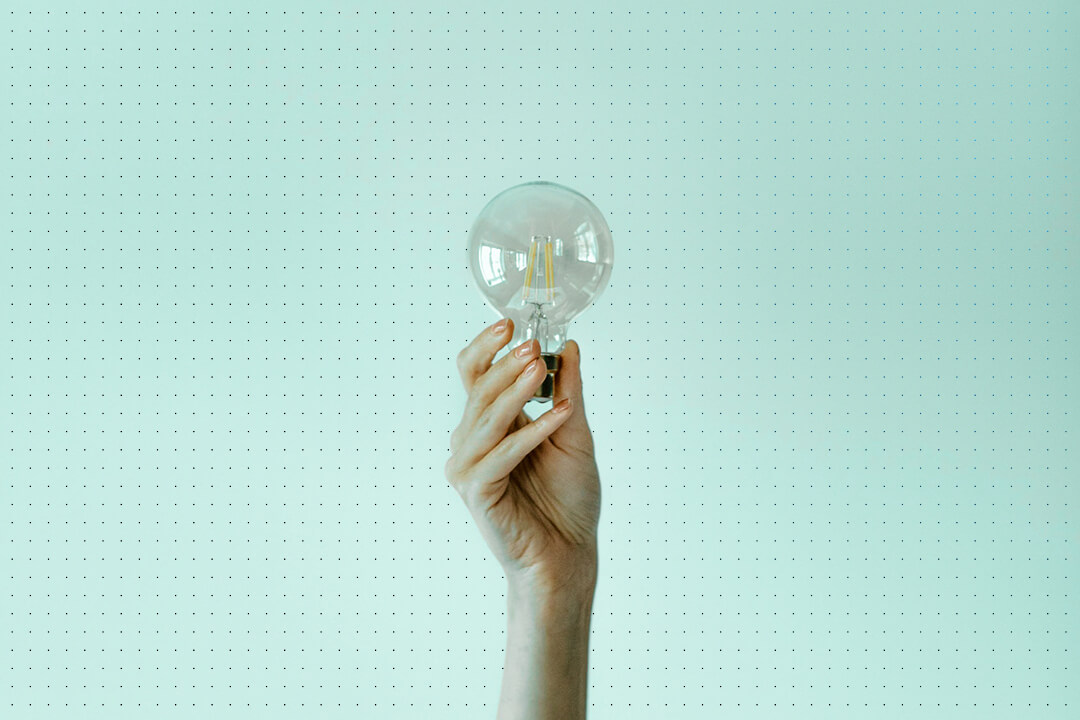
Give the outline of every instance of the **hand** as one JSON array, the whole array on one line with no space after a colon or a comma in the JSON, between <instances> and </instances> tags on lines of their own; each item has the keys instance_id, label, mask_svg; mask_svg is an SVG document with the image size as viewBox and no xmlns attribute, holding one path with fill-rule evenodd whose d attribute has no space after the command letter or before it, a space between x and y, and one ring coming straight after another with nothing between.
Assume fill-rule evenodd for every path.
<instances>
[{"instance_id":1,"label":"hand","mask_svg":"<svg viewBox=\"0 0 1080 720\"><path fill-rule=\"evenodd\" d=\"M545 376L543 361L539 359L539 343L534 339L518 347L528 348L523 358L511 352L492 365L493 356L513 337L513 323L508 318L500 334L488 328L459 353L457 364L468 398L461 422L451 435L451 455L445 466L446 478L462 497L486 541L503 568L512 587L528 592L553 593L564 588L591 593L596 581L597 559L596 537L600 507L600 486L592 436L585 417L578 344L567 340L554 386L554 407L532 421L522 410ZM522 373L533 357L540 367ZM558 412L559 402L568 397L568 409Z\"/></svg>"}]
</instances>

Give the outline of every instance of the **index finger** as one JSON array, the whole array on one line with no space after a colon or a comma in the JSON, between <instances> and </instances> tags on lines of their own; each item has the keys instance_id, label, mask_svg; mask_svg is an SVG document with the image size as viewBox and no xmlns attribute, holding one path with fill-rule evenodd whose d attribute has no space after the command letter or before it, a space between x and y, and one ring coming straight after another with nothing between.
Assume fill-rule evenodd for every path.
<instances>
[{"instance_id":1,"label":"index finger","mask_svg":"<svg viewBox=\"0 0 1080 720\"><path fill-rule=\"evenodd\" d=\"M466 392L471 393L474 385L478 378L490 368L495 355L513 336L513 321L508 318L504 319L488 327L464 348L457 357L457 366Z\"/></svg>"}]
</instances>

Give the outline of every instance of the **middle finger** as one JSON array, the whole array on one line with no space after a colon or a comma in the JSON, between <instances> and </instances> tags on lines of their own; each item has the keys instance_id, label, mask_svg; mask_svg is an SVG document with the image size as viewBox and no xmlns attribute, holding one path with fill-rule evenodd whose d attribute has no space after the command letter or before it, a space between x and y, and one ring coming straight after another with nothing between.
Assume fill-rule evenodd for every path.
<instances>
[{"instance_id":1,"label":"middle finger","mask_svg":"<svg viewBox=\"0 0 1080 720\"><path fill-rule=\"evenodd\" d=\"M546 374L546 365L540 358L534 358L494 399L480 414L473 424L469 426L458 450L458 462L464 467L470 467L482 458L504 439L511 424L520 413L525 403L533 396Z\"/></svg>"},{"instance_id":2,"label":"middle finger","mask_svg":"<svg viewBox=\"0 0 1080 720\"><path fill-rule=\"evenodd\" d=\"M462 440L472 433L473 428L481 415L507 387L511 385L530 361L539 355L539 343L534 339L530 339L519 346L495 363L476 380L469 395L461 421L455 434L459 439L452 450L456 451Z\"/></svg>"}]
</instances>

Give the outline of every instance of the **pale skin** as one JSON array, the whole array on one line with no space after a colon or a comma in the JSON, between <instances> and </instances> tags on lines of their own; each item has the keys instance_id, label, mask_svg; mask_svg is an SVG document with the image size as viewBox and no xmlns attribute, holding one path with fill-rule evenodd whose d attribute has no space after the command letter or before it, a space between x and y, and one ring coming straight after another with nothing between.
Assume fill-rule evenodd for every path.
<instances>
[{"instance_id":1,"label":"pale skin","mask_svg":"<svg viewBox=\"0 0 1080 720\"><path fill-rule=\"evenodd\" d=\"M505 320L500 332L498 323L482 332L458 355L457 366L468 396L461 421L451 436L451 456L444 467L447 481L460 495L507 578L507 644L498 713L499 720L579 720L586 717L588 647L592 605L597 579L597 535L600 507L600 485L592 436L585 416L578 344L567 340L555 382L553 408L531 421L523 409L545 376L538 342L532 339L493 363L494 357L513 337L513 321ZM563 399L570 399L567 409L558 411ZM540 367L526 368L534 358Z\"/></svg>"}]
</instances>

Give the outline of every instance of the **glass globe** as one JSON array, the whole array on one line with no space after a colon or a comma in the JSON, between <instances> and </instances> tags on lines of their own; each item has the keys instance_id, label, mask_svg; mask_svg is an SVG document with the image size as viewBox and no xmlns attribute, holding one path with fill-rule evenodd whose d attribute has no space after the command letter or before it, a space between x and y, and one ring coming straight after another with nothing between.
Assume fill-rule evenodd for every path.
<instances>
[{"instance_id":1,"label":"glass globe","mask_svg":"<svg viewBox=\"0 0 1080 720\"><path fill-rule=\"evenodd\" d=\"M470 230L468 251L471 271L481 293L497 313L514 321L515 332L509 348L534 338L538 339L542 359L548 366L548 375L532 399L541 402L551 401L561 351L565 348L569 323L589 306L607 286L613 262L613 244L610 230L602 214L588 198L569 188L552 182L535 181L508 188L491 199L476 218Z\"/></svg>"}]
</instances>

